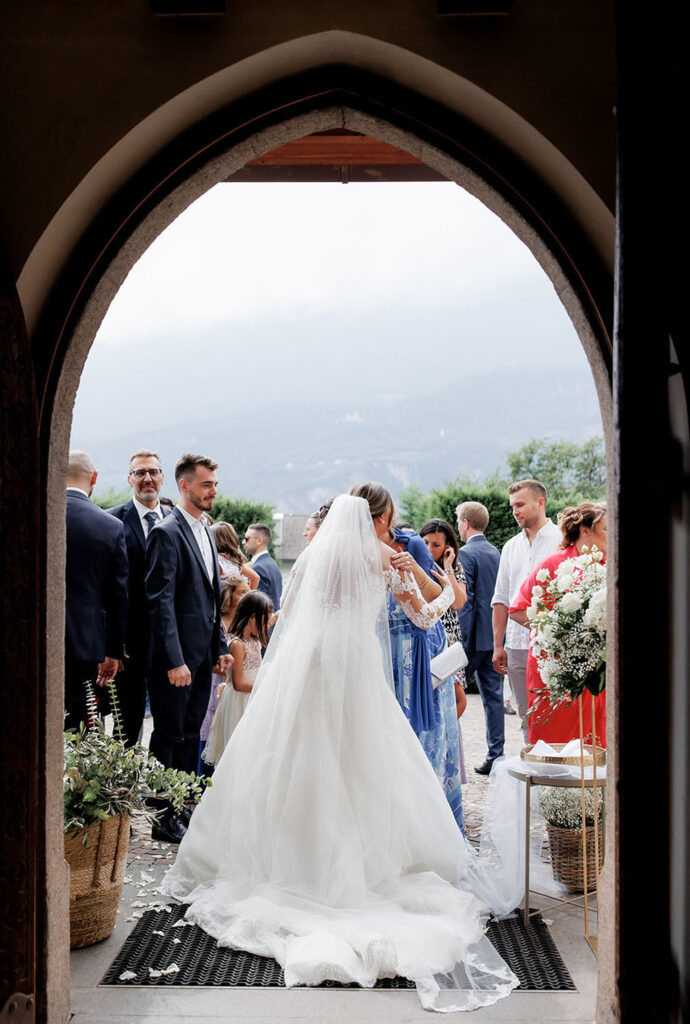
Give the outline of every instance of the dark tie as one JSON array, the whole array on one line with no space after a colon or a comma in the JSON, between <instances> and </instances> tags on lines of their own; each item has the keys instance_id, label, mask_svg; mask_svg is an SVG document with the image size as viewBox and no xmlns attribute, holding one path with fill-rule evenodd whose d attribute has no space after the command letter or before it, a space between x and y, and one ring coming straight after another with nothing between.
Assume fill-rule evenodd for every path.
<instances>
[{"instance_id":1,"label":"dark tie","mask_svg":"<svg viewBox=\"0 0 690 1024\"><path fill-rule=\"evenodd\" d=\"M155 525L159 522L159 518L155 512L149 511L144 516L148 523L148 530L149 534Z\"/></svg>"}]
</instances>

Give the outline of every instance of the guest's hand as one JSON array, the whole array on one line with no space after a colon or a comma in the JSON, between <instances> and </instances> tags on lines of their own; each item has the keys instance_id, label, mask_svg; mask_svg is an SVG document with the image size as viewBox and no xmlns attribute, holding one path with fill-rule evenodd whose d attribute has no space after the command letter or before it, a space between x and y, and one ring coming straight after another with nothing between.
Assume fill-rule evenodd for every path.
<instances>
[{"instance_id":1,"label":"guest's hand","mask_svg":"<svg viewBox=\"0 0 690 1024\"><path fill-rule=\"evenodd\" d=\"M502 675L506 675L508 671L507 656L505 649L502 647L495 647L493 653L492 662L494 669Z\"/></svg>"},{"instance_id":2,"label":"guest's hand","mask_svg":"<svg viewBox=\"0 0 690 1024\"><path fill-rule=\"evenodd\" d=\"M455 560L455 552L452 547L448 546L445 550L443 554L443 564L446 571L451 571Z\"/></svg>"},{"instance_id":3,"label":"guest's hand","mask_svg":"<svg viewBox=\"0 0 690 1024\"><path fill-rule=\"evenodd\" d=\"M219 656L219 666L221 673L225 673L229 670L232 665L234 660L233 656L229 654Z\"/></svg>"},{"instance_id":4,"label":"guest's hand","mask_svg":"<svg viewBox=\"0 0 690 1024\"><path fill-rule=\"evenodd\" d=\"M268 628L271 629L274 627L278 620L280 613L280 609L270 615L268 622Z\"/></svg>"},{"instance_id":5,"label":"guest's hand","mask_svg":"<svg viewBox=\"0 0 690 1024\"><path fill-rule=\"evenodd\" d=\"M435 568L430 570L430 574L442 588L450 585L448 578L445 571Z\"/></svg>"},{"instance_id":6,"label":"guest's hand","mask_svg":"<svg viewBox=\"0 0 690 1024\"><path fill-rule=\"evenodd\" d=\"M390 557L390 562L391 566L401 572L413 572L417 564L415 560L410 554L405 551L398 552L393 550Z\"/></svg>"},{"instance_id":7,"label":"guest's hand","mask_svg":"<svg viewBox=\"0 0 690 1024\"><path fill-rule=\"evenodd\" d=\"M168 671L168 678L170 683L174 686L179 687L191 685L192 678L191 673L186 664L182 664L182 665L169 670Z\"/></svg>"},{"instance_id":8,"label":"guest's hand","mask_svg":"<svg viewBox=\"0 0 690 1024\"><path fill-rule=\"evenodd\" d=\"M110 657L106 657L98 666L98 674L96 680L97 686L104 686L117 675L119 664L117 659Z\"/></svg>"}]
</instances>

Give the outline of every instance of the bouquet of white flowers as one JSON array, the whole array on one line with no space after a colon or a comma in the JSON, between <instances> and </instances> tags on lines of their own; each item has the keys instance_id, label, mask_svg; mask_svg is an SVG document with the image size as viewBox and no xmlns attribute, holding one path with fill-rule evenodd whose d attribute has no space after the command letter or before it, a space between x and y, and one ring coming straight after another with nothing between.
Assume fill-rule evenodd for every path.
<instances>
[{"instance_id":1,"label":"bouquet of white flowers","mask_svg":"<svg viewBox=\"0 0 690 1024\"><path fill-rule=\"evenodd\" d=\"M533 587L531 603L527 610L533 652L544 687L537 692L539 697L546 697L552 705L576 699L586 688L595 696L605 688L606 626L606 572L602 553L594 546L591 552L585 551L576 557L568 559L558 566L555 577L545 568L537 572L537 584Z\"/></svg>"}]
</instances>

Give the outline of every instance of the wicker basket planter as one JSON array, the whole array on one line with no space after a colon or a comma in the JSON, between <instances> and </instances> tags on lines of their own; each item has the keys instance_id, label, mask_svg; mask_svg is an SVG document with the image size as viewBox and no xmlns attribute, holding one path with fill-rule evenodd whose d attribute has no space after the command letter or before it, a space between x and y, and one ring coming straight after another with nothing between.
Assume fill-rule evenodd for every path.
<instances>
[{"instance_id":1,"label":"wicker basket planter","mask_svg":"<svg viewBox=\"0 0 690 1024\"><path fill-rule=\"evenodd\" d=\"M585 892L584 872L583 841L581 829L572 829L558 828L547 822L546 825L550 848L553 878L565 885L568 892ZM595 852L595 826L588 826L586 830L588 891L594 891L596 887ZM600 828L598 848L599 856L599 870L601 870L604 860L604 841L603 832Z\"/></svg>"},{"instance_id":2,"label":"wicker basket planter","mask_svg":"<svg viewBox=\"0 0 690 1024\"><path fill-rule=\"evenodd\" d=\"M107 938L114 930L118 908L122 892L126 860L129 844L130 818L126 815L118 814L93 824L86 829L87 842L84 846L84 831L72 830L64 835L65 858L70 866L70 926L71 948L79 948L93 944Z\"/></svg>"}]
</instances>

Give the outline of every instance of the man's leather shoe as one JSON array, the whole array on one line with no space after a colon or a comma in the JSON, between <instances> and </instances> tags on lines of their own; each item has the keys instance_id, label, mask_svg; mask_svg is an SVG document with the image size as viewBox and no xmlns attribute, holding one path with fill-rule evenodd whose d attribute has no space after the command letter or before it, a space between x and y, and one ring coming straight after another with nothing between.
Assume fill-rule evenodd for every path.
<instances>
[{"instance_id":1,"label":"man's leather shoe","mask_svg":"<svg viewBox=\"0 0 690 1024\"><path fill-rule=\"evenodd\" d=\"M491 773L493 762L487 759L481 766L473 768L476 774L488 776Z\"/></svg>"},{"instance_id":2,"label":"man's leather shoe","mask_svg":"<svg viewBox=\"0 0 690 1024\"><path fill-rule=\"evenodd\" d=\"M186 826L178 816L169 812L164 815L160 820L154 822L152 829L152 839L169 843L179 844L187 831Z\"/></svg>"},{"instance_id":3,"label":"man's leather shoe","mask_svg":"<svg viewBox=\"0 0 690 1024\"><path fill-rule=\"evenodd\" d=\"M186 829L189 825L194 808L187 807L185 804L182 808L177 814L183 825L184 825Z\"/></svg>"}]
</instances>

